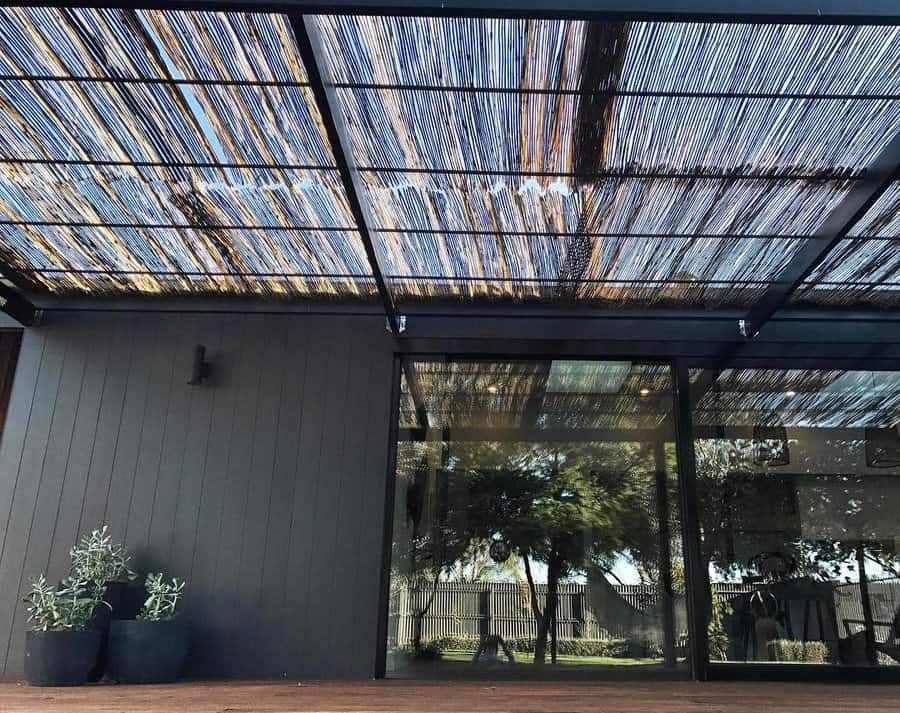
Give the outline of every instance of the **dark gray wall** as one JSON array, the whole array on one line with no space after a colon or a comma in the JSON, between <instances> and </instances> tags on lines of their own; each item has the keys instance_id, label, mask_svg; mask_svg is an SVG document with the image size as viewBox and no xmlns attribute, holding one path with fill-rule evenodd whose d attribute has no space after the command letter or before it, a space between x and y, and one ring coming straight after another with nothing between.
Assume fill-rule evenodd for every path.
<instances>
[{"instance_id":1,"label":"dark gray wall","mask_svg":"<svg viewBox=\"0 0 900 713\"><path fill-rule=\"evenodd\" d=\"M183 614L195 633L190 673L207 677L371 677L374 671L392 371L392 343L381 318L343 316L50 313L42 326L25 332L0 454L0 663L5 677L21 676L26 613L21 598L31 576L46 571L54 580L66 575L69 549L80 535L104 523L131 548L139 570L159 569L189 582ZM203 342L216 372L209 386L188 387L193 346Z\"/></svg>"}]
</instances>

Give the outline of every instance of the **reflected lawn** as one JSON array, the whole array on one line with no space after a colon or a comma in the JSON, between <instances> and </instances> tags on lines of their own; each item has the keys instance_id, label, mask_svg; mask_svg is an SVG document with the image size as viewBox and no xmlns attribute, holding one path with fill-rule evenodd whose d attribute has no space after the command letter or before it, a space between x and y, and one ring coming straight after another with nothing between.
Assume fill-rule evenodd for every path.
<instances>
[{"instance_id":1,"label":"reflected lawn","mask_svg":"<svg viewBox=\"0 0 900 713\"><path fill-rule=\"evenodd\" d=\"M558 655L556 665L574 666L600 665L607 666L625 666L658 665L664 663L662 658L631 658L563 655ZM471 662L475 651L449 650L442 653L441 661ZM532 665L531 654L523 654L517 657L517 665ZM547 666L552 666L548 656Z\"/></svg>"}]
</instances>

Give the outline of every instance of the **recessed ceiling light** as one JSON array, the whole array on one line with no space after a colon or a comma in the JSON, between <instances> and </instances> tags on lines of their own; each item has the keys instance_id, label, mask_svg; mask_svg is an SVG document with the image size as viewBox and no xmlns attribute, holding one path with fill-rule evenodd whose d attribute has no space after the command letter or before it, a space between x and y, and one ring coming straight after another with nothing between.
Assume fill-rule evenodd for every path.
<instances>
[{"instance_id":1,"label":"recessed ceiling light","mask_svg":"<svg viewBox=\"0 0 900 713\"><path fill-rule=\"evenodd\" d=\"M492 394L498 393L499 389L500 388L496 385L492 385L487 386L487 391Z\"/></svg>"},{"instance_id":2,"label":"recessed ceiling light","mask_svg":"<svg viewBox=\"0 0 900 713\"><path fill-rule=\"evenodd\" d=\"M785 392L785 396L788 398L792 398L796 396L796 392L792 390L789 390Z\"/></svg>"},{"instance_id":3,"label":"recessed ceiling light","mask_svg":"<svg viewBox=\"0 0 900 713\"><path fill-rule=\"evenodd\" d=\"M642 388L639 393L642 397L646 397L650 394L650 390L646 388Z\"/></svg>"}]
</instances>

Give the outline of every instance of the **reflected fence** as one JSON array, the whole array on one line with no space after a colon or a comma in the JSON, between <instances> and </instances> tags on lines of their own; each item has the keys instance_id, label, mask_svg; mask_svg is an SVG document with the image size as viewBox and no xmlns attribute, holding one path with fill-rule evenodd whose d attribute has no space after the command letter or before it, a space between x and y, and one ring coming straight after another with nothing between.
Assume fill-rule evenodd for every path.
<instances>
[{"instance_id":1,"label":"reflected fence","mask_svg":"<svg viewBox=\"0 0 900 713\"><path fill-rule=\"evenodd\" d=\"M419 625L422 642L457 636L478 639L495 634L506 640L535 638L537 631L537 623L533 612L530 589L526 582L438 582L419 581L392 587L389 614L389 645L402 649L411 646ZM614 606L598 606L597 587L589 584L562 584L558 586L557 639L583 639L606 640L638 638L662 647L664 637L657 612L664 605L658 588L651 585L606 585L615 593ZM683 595L672 598L676 637L683 640L687 632ZM540 611L545 607L547 589L545 583L535 586Z\"/></svg>"},{"instance_id":2,"label":"reflected fence","mask_svg":"<svg viewBox=\"0 0 900 713\"><path fill-rule=\"evenodd\" d=\"M414 581L392 586L389 613L389 647L403 650L411 647L418 631L422 643L454 637L475 642L493 634L508 641L534 638L538 632L527 582L442 582ZM774 585L729 583L716 583L715 591L724 607L724 626L730 641L727 659L738 660L768 656L765 652L754 653L747 636L753 625L749 598L761 590L770 591L778 597L785 637L801 641L824 641L835 649L862 629L866 620L858 583L793 581ZM589 578L588 584L559 584L557 639L635 640L661 650L665 639L660 611L668 605L657 586L611 584L603 578ZM900 579L891 578L869 581L869 600L877 641L891 638L893 621L900 608ZM687 637L687 625L683 594L675 594L670 601L674 640L682 645ZM539 583L536 587L539 609L543 611L548 587Z\"/></svg>"}]
</instances>

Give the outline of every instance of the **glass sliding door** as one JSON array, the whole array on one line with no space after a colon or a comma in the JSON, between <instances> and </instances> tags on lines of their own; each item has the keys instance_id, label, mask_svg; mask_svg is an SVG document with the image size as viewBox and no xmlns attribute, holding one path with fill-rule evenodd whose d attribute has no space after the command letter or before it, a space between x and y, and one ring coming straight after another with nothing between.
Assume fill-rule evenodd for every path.
<instances>
[{"instance_id":1,"label":"glass sliding door","mask_svg":"<svg viewBox=\"0 0 900 713\"><path fill-rule=\"evenodd\" d=\"M712 603L708 628L711 660L730 663L763 662L790 665L823 664L872 667L900 665L900 372L744 369L693 373L694 389L703 394L694 414L697 481L704 554L709 573Z\"/></svg>"},{"instance_id":2,"label":"glass sliding door","mask_svg":"<svg viewBox=\"0 0 900 713\"><path fill-rule=\"evenodd\" d=\"M395 482L387 652L387 676L572 675L656 671L685 676L686 621L677 486L674 461L671 377L669 367L618 361L481 361L446 359L409 359L403 366Z\"/></svg>"}]
</instances>

